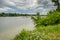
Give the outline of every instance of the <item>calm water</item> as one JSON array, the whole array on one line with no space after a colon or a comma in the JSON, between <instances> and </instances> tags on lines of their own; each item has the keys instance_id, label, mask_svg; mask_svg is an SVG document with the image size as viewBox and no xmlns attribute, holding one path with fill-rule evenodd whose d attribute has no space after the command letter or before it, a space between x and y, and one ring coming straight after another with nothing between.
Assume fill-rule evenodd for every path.
<instances>
[{"instance_id":1,"label":"calm water","mask_svg":"<svg viewBox=\"0 0 60 40\"><path fill-rule=\"evenodd\" d=\"M34 29L34 25L31 19L31 17L0 17L0 40L9 40L14 37L14 36L20 32L21 32L22 29L33 30Z\"/></svg>"}]
</instances>

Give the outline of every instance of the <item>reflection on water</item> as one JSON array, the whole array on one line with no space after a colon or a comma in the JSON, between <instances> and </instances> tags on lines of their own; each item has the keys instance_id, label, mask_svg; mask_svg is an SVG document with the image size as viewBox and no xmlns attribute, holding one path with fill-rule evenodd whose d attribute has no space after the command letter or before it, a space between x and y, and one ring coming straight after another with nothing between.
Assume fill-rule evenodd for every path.
<instances>
[{"instance_id":1,"label":"reflection on water","mask_svg":"<svg viewBox=\"0 0 60 40\"><path fill-rule=\"evenodd\" d=\"M12 38L17 34L24 28L24 29L33 30L34 29L34 25L31 19L31 17L0 17L0 40L10 40L10 38Z\"/></svg>"}]
</instances>

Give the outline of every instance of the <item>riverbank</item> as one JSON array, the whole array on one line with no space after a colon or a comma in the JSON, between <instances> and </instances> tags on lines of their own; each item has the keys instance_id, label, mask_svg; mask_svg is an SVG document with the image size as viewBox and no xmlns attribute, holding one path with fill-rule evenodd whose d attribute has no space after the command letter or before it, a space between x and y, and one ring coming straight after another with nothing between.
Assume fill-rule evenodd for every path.
<instances>
[{"instance_id":1,"label":"riverbank","mask_svg":"<svg viewBox=\"0 0 60 40\"><path fill-rule=\"evenodd\" d=\"M18 36L17 34L13 40L60 40L60 24L56 25L50 26L42 26L38 27L34 30L32 31L22 30L20 34L19 32Z\"/></svg>"},{"instance_id":2,"label":"riverbank","mask_svg":"<svg viewBox=\"0 0 60 40\"><path fill-rule=\"evenodd\" d=\"M31 31L29 31L24 29L20 32L22 33L20 33L13 38L12 40L60 40L60 12L56 11L52 11L54 12L49 12L47 16L43 18L44 17L41 17L38 13L36 17L32 17L33 20L35 24L35 29Z\"/></svg>"}]
</instances>

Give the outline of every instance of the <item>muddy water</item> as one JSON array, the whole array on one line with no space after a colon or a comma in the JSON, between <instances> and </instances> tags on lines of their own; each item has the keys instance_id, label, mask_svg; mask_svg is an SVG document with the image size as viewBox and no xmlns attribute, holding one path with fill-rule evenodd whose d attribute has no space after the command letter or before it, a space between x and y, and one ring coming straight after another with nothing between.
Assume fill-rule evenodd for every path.
<instances>
[{"instance_id":1,"label":"muddy water","mask_svg":"<svg viewBox=\"0 0 60 40\"><path fill-rule=\"evenodd\" d=\"M31 21L31 17L27 16L29 17L0 17L0 40L9 40L14 37L14 36L20 32L21 32L22 29L33 30L34 29L34 25L32 19Z\"/></svg>"}]
</instances>

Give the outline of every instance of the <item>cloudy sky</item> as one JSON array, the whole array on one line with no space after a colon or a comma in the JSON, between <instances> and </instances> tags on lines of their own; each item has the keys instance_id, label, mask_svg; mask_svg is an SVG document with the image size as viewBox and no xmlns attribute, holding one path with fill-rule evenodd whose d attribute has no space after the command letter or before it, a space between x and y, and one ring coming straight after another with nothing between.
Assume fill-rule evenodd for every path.
<instances>
[{"instance_id":1,"label":"cloudy sky","mask_svg":"<svg viewBox=\"0 0 60 40\"><path fill-rule=\"evenodd\" d=\"M52 0L0 0L0 12L14 12L27 13L33 13L38 12L42 13L42 14L47 12L48 11L55 8L54 7L53 5L55 4L50 1Z\"/></svg>"}]
</instances>

